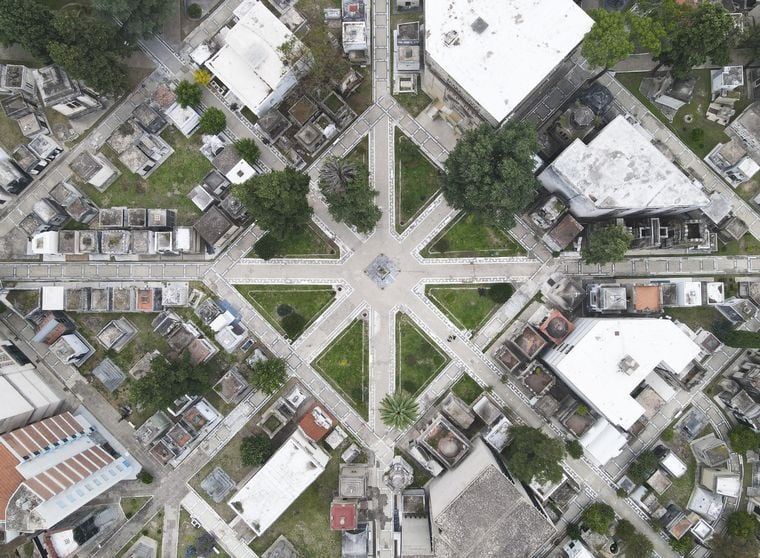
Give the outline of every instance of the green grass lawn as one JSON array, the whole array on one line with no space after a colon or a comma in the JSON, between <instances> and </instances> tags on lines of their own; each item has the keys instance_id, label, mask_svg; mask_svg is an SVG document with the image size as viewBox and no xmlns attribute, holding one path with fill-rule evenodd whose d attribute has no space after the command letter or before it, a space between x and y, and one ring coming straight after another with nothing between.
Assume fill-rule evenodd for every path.
<instances>
[{"instance_id":1,"label":"green grass lawn","mask_svg":"<svg viewBox=\"0 0 760 558\"><path fill-rule=\"evenodd\" d=\"M701 327L709 331L713 330L716 323L728 322L718 310L711 306L698 306L700 307L678 308L669 307L665 309L665 314L685 324L692 329L695 330Z\"/></svg>"},{"instance_id":2,"label":"green grass lawn","mask_svg":"<svg viewBox=\"0 0 760 558\"><path fill-rule=\"evenodd\" d=\"M692 100L677 112L672 123L667 120L660 110L638 90L642 79L651 75L647 73L619 73L615 76L622 84L658 118L670 128L691 150L701 158L705 157L716 144L729 141L723 127L706 119L705 114L711 99L710 70L697 70L693 72L697 79ZM747 105L747 100L741 100L735 104L737 116ZM692 136L692 131L701 128L704 132L704 136L701 140ZM693 119L691 123L687 123L684 119L688 115Z\"/></svg>"},{"instance_id":3,"label":"green grass lawn","mask_svg":"<svg viewBox=\"0 0 760 558\"><path fill-rule=\"evenodd\" d=\"M329 511L330 503L338 489L339 467L340 458L335 453L329 462L325 470L310 487L305 490L299 497L262 536L254 539L250 546L260 556L281 535L285 535L294 546L301 557L336 557L341 555L341 531L331 531L329 524Z\"/></svg>"},{"instance_id":4,"label":"green grass lawn","mask_svg":"<svg viewBox=\"0 0 760 558\"><path fill-rule=\"evenodd\" d=\"M122 173L114 183L103 193L89 185L79 183L87 195L100 207L116 207L175 208L178 212L177 218L179 224L192 224L202 212L185 196L197 185L214 166L200 153L201 137L196 133L188 139L171 125L161 134L162 138L174 148L175 152L145 180L126 169L106 144L101 151Z\"/></svg>"},{"instance_id":5,"label":"green grass lawn","mask_svg":"<svg viewBox=\"0 0 760 558\"><path fill-rule=\"evenodd\" d=\"M410 139L396 127L394 133L396 210L396 228L400 233L410 224L439 190L439 171Z\"/></svg>"},{"instance_id":6,"label":"green grass lawn","mask_svg":"<svg viewBox=\"0 0 760 558\"><path fill-rule=\"evenodd\" d=\"M163 510L159 510L150 520L136 536L132 539L117 553L115 558L121 558L125 556L127 552L137 541L140 537L145 536L156 540L158 552L160 554L162 546L163 532Z\"/></svg>"},{"instance_id":7,"label":"green grass lawn","mask_svg":"<svg viewBox=\"0 0 760 558\"><path fill-rule=\"evenodd\" d=\"M300 314L307 320L304 330L332 303L336 294L330 285L235 285L236 289L280 332L284 333L281 324L281 318L278 314L278 308L282 305L290 306L293 312Z\"/></svg>"},{"instance_id":8,"label":"green grass lawn","mask_svg":"<svg viewBox=\"0 0 760 558\"><path fill-rule=\"evenodd\" d=\"M427 384L433 378L447 365L450 359L425 333L416 326L410 317L399 312L396 316L396 387L416 396Z\"/></svg>"},{"instance_id":9,"label":"green grass lawn","mask_svg":"<svg viewBox=\"0 0 760 558\"><path fill-rule=\"evenodd\" d=\"M755 255L760 254L760 242L750 233L746 233L741 239L728 242L719 241L719 248L718 253L722 255Z\"/></svg>"},{"instance_id":10,"label":"green grass lawn","mask_svg":"<svg viewBox=\"0 0 760 558\"><path fill-rule=\"evenodd\" d=\"M18 146L27 142L27 140L23 135L18 124L15 120L6 117L4 112L0 111L0 145L5 148L5 151L9 154Z\"/></svg>"},{"instance_id":11,"label":"green grass lawn","mask_svg":"<svg viewBox=\"0 0 760 558\"><path fill-rule=\"evenodd\" d=\"M127 519L131 518L138 510L142 508L145 503L151 498L149 497L124 497L120 499L120 505L125 514Z\"/></svg>"},{"instance_id":12,"label":"green grass lawn","mask_svg":"<svg viewBox=\"0 0 760 558\"><path fill-rule=\"evenodd\" d=\"M457 217L432 240L422 253L424 257L489 257L526 256L526 250L505 231L497 227L485 223L473 215L462 213Z\"/></svg>"},{"instance_id":13,"label":"green grass lawn","mask_svg":"<svg viewBox=\"0 0 760 558\"><path fill-rule=\"evenodd\" d=\"M488 295L488 290L491 284L442 285L427 285L425 292L429 299L457 326L462 329L476 331L484 324L501 305L493 300Z\"/></svg>"},{"instance_id":14,"label":"green grass lawn","mask_svg":"<svg viewBox=\"0 0 760 558\"><path fill-rule=\"evenodd\" d=\"M181 558L186 556L186 549L195 545L197 539L206 532L203 528L197 528L192 525L190 514L184 508L180 508L179 524L178 529L177 556ZM228 554L224 552L220 544L216 543L215 547L220 553L213 552L209 555L217 558L230 558Z\"/></svg>"},{"instance_id":15,"label":"green grass lawn","mask_svg":"<svg viewBox=\"0 0 760 558\"><path fill-rule=\"evenodd\" d=\"M339 335L313 363L314 367L330 382L364 419L368 420L369 350L367 324L362 320L356 320Z\"/></svg>"},{"instance_id":16,"label":"green grass lawn","mask_svg":"<svg viewBox=\"0 0 760 558\"><path fill-rule=\"evenodd\" d=\"M339 251L336 245L330 241L322 231L315 224L311 224L298 233L290 236L279 242L276 257L281 258L339 258ZM246 257L250 258L257 258L258 256L253 248Z\"/></svg>"},{"instance_id":17,"label":"green grass lawn","mask_svg":"<svg viewBox=\"0 0 760 558\"><path fill-rule=\"evenodd\" d=\"M49 8L54 11L70 5L73 6L78 6L87 7L91 5L91 0L41 0L41 3Z\"/></svg>"},{"instance_id":18,"label":"green grass lawn","mask_svg":"<svg viewBox=\"0 0 760 558\"><path fill-rule=\"evenodd\" d=\"M452 392L466 403L471 404L478 398L483 391L483 388L468 375L465 373L451 388Z\"/></svg>"}]
</instances>

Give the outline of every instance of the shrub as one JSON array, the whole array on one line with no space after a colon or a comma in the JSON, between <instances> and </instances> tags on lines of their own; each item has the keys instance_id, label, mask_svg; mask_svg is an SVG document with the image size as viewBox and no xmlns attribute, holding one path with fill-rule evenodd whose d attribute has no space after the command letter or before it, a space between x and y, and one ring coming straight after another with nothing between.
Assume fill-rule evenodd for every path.
<instances>
[{"instance_id":1,"label":"shrub","mask_svg":"<svg viewBox=\"0 0 760 558\"><path fill-rule=\"evenodd\" d=\"M622 519L616 524L615 535L623 541L627 540L636 533L636 529L628 520Z\"/></svg>"},{"instance_id":2,"label":"shrub","mask_svg":"<svg viewBox=\"0 0 760 558\"><path fill-rule=\"evenodd\" d=\"M584 417L588 415L589 411L588 407L582 404L576 408L575 414L576 414L581 417Z\"/></svg>"},{"instance_id":3,"label":"shrub","mask_svg":"<svg viewBox=\"0 0 760 558\"><path fill-rule=\"evenodd\" d=\"M579 525L576 523L570 523L567 528L567 536L574 540L581 540L581 531Z\"/></svg>"},{"instance_id":4,"label":"shrub","mask_svg":"<svg viewBox=\"0 0 760 558\"><path fill-rule=\"evenodd\" d=\"M694 545L694 540L689 536L685 536L679 540L675 539L670 539L669 543L672 549L682 555L687 555L693 549Z\"/></svg>"},{"instance_id":5,"label":"shrub","mask_svg":"<svg viewBox=\"0 0 760 558\"><path fill-rule=\"evenodd\" d=\"M256 254L261 258L265 260L269 260L278 255L279 243L272 235L266 234L254 244L253 248Z\"/></svg>"},{"instance_id":6,"label":"shrub","mask_svg":"<svg viewBox=\"0 0 760 558\"><path fill-rule=\"evenodd\" d=\"M214 107L210 107L201 116L199 128L202 134L220 134L226 127L226 118L224 114L221 110Z\"/></svg>"},{"instance_id":7,"label":"shrub","mask_svg":"<svg viewBox=\"0 0 760 558\"><path fill-rule=\"evenodd\" d=\"M729 438L732 448L738 453L743 454L750 450L755 450L760 444L760 434L748 427L743 425L738 425L730 431Z\"/></svg>"},{"instance_id":8,"label":"shrub","mask_svg":"<svg viewBox=\"0 0 760 558\"><path fill-rule=\"evenodd\" d=\"M580 459L583 455L583 448L580 443L576 440L568 440L566 443L566 451L572 458L576 459Z\"/></svg>"},{"instance_id":9,"label":"shrub","mask_svg":"<svg viewBox=\"0 0 760 558\"><path fill-rule=\"evenodd\" d=\"M287 379L286 363L283 359L277 358L259 361L254 364L249 375L250 382L263 392L270 395L274 393L284 384Z\"/></svg>"},{"instance_id":10,"label":"shrub","mask_svg":"<svg viewBox=\"0 0 760 558\"><path fill-rule=\"evenodd\" d=\"M727 526L727 533L732 536L744 540L754 540L757 529L757 521L753 515L745 511L732 512L728 517Z\"/></svg>"},{"instance_id":11,"label":"shrub","mask_svg":"<svg viewBox=\"0 0 760 558\"><path fill-rule=\"evenodd\" d=\"M260 157L260 149L257 143L252 138L243 138L234 142L234 146L238 153L245 161L251 165L253 165L257 163Z\"/></svg>"},{"instance_id":12,"label":"shrub","mask_svg":"<svg viewBox=\"0 0 760 558\"><path fill-rule=\"evenodd\" d=\"M284 330L290 339L296 339L302 332L306 325L306 319L300 314L294 312L284 317L281 321L281 325Z\"/></svg>"},{"instance_id":13,"label":"shrub","mask_svg":"<svg viewBox=\"0 0 760 558\"><path fill-rule=\"evenodd\" d=\"M638 484L641 484L648 479L658 466L658 460L652 451L649 450L642 453L635 462L631 464L627 472L627 476L633 481Z\"/></svg>"},{"instance_id":14,"label":"shrub","mask_svg":"<svg viewBox=\"0 0 760 558\"><path fill-rule=\"evenodd\" d=\"M270 439L264 435L248 436L243 439L240 446L241 460L244 466L258 466L263 464L272 455L272 447Z\"/></svg>"},{"instance_id":15,"label":"shrub","mask_svg":"<svg viewBox=\"0 0 760 558\"><path fill-rule=\"evenodd\" d=\"M611 526L615 519L615 513L611 506L605 503L597 502L588 507L582 514L582 521L589 529L597 533L604 534L608 533Z\"/></svg>"},{"instance_id":16,"label":"shrub","mask_svg":"<svg viewBox=\"0 0 760 558\"><path fill-rule=\"evenodd\" d=\"M200 5L196 3L191 3L187 8L187 14L189 18L194 19L199 19L202 15L202 9Z\"/></svg>"},{"instance_id":17,"label":"shrub","mask_svg":"<svg viewBox=\"0 0 760 558\"><path fill-rule=\"evenodd\" d=\"M152 484L152 483L154 479L153 475L144 469L142 469L138 474L137 478L143 483L146 484Z\"/></svg>"},{"instance_id":18,"label":"shrub","mask_svg":"<svg viewBox=\"0 0 760 558\"><path fill-rule=\"evenodd\" d=\"M662 433L661 438L664 441L668 442L673 440L674 436L674 431L672 426L667 427Z\"/></svg>"},{"instance_id":19,"label":"shrub","mask_svg":"<svg viewBox=\"0 0 760 558\"><path fill-rule=\"evenodd\" d=\"M505 303L511 296L514 290L511 284L507 283L497 283L489 286L488 296L495 302L501 304Z\"/></svg>"},{"instance_id":20,"label":"shrub","mask_svg":"<svg viewBox=\"0 0 760 558\"><path fill-rule=\"evenodd\" d=\"M202 94L202 90L200 86L185 80L180 81L175 90L175 93L177 97L177 101L182 107L195 106L200 105Z\"/></svg>"},{"instance_id":21,"label":"shrub","mask_svg":"<svg viewBox=\"0 0 760 558\"><path fill-rule=\"evenodd\" d=\"M206 86L212 81L213 77L211 73L207 70L203 68L199 68L193 72L193 76L195 83L201 86Z\"/></svg>"}]
</instances>

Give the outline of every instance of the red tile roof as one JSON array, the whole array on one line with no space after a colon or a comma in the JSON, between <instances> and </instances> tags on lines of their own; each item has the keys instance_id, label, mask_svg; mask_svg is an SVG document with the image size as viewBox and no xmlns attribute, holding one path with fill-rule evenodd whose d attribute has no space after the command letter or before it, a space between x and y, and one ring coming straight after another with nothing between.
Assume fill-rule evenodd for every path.
<instances>
[{"instance_id":1,"label":"red tile roof","mask_svg":"<svg viewBox=\"0 0 760 558\"><path fill-rule=\"evenodd\" d=\"M337 423L336 419L319 404L315 402L304 415L300 421L299 425L303 432L310 438L315 441L319 441L325 437L334 427Z\"/></svg>"},{"instance_id":2,"label":"red tile roof","mask_svg":"<svg viewBox=\"0 0 760 558\"><path fill-rule=\"evenodd\" d=\"M352 503L339 503L333 502L330 509L330 526L332 530L351 530L356 529L358 521L356 504Z\"/></svg>"},{"instance_id":3,"label":"red tile roof","mask_svg":"<svg viewBox=\"0 0 760 558\"><path fill-rule=\"evenodd\" d=\"M0 444L0 471L3 471L0 475L0 519L5 521L7 505L10 499L22 482L23 478L16 468L19 462L6 447Z\"/></svg>"}]
</instances>

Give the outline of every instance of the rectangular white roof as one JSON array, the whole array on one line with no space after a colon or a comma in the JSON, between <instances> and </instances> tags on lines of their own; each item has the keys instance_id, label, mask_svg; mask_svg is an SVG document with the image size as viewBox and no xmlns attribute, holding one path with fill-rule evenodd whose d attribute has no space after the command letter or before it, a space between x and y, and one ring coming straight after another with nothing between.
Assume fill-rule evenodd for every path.
<instances>
[{"instance_id":1,"label":"rectangular white roof","mask_svg":"<svg viewBox=\"0 0 760 558\"><path fill-rule=\"evenodd\" d=\"M449 0L445 2L425 1L426 54L471 96L498 122L504 120L516 107L580 43L593 24L591 18L571 0L532 1L520 0Z\"/></svg>"},{"instance_id":2,"label":"rectangular white roof","mask_svg":"<svg viewBox=\"0 0 760 558\"><path fill-rule=\"evenodd\" d=\"M236 12L240 19L231 29L221 31L219 36L224 43L223 47L206 62L206 66L247 106L255 113L260 105L275 91L284 87L288 88L296 83L296 79L291 69L284 65L278 49L295 35L261 2L243 3ZM247 6L247 10L239 9Z\"/></svg>"},{"instance_id":3,"label":"rectangular white roof","mask_svg":"<svg viewBox=\"0 0 760 558\"><path fill-rule=\"evenodd\" d=\"M545 171L556 173L568 187L589 200L598 209L636 209L643 210L665 208L702 207L710 202L699 183L694 183L669 159L662 153L633 125L622 116L616 116L588 145L577 139L561 153Z\"/></svg>"},{"instance_id":4,"label":"rectangular white roof","mask_svg":"<svg viewBox=\"0 0 760 558\"><path fill-rule=\"evenodd\" d=\"M296 430L264 465L230 500L230 505L253 530L258 535L264 533L297 498L308 487L322 474L329 460L329 455L307 438L300 430ZM233 503L241 505L242 512Z\"/></svg>"},{"instance_id":5,"label":"rectangular white roof","mask_svg":"<svg viewBox=\"0 0 760 558\"><path fill-rule=\"evenodd\" d=\"M603 319L593 318L581 318L575 321L575 329L561 345L550 350L544 359L570 387L586 400L611 423L627 430L640 418L644 411L643 407L631 396L631 392L659 365L664 365L676 374L680 374L700 352L700 347L671 320L642 318Z\"/></svg>"},{"instance_id":6,"label":"rectangular white roof","mask_svg":"<svg viewBox=\"0 0 760 558\"><path fill-rule=\"evenodd\" d=\"M42 288L42 296L41 309L53 311L58 310L64 310L64 286L47 286Z\"/></svg>"}]
</instances>

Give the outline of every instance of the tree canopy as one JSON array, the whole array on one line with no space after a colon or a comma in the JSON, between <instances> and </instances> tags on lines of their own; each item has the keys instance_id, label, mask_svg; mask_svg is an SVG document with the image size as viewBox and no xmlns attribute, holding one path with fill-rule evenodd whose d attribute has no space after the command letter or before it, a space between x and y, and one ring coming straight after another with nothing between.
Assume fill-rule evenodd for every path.
<instances>
[{"instance_id":1,"label":"tree canopy","mask_svg":"<svg viewBox=\"0 0 760 558\"><path fill-rule=\"evenodd\" d=\"M615 513L611 506L602 502L597 502L592 504L583 512L582 517L583 524L596 533L607 534L615 519Z\"/></svg>"},{"instance_id":2,"label":"tree canopy","mask_svg":"<svg viewBox=\"0 0 760 558\"><path fill-rule=\"evenodd\" d=\"M662 41L665 35L664 29L658 21L646 16L640 16L630 12L612 12L602 9L597 9L590 12L595 22L592 28L586 36L582 46L582 53L589 63L596 67L609 68L632 55L637 49L649 52L654 56L660 55Z\"/></svg>"},{"instance_id":3,"label":"tree canopy","mask_svg":"<svg viewBox=\"0 0 760 558\"><path fill-rule=\"evenodd\" d=\"M671 66L673 75L677 78L682 78L689 74L693 67L708 62L720 66L726 65L729 61L730 50L734 44L736 35L734 23L728 11L720 5L704 2L695 7L677 7L674 0L665 0L657 10L658 18L667 32L667 37L664 41L662 51L657 58L659 62Z\"/></svg>"},{"instance_id":4,"label":"tree canopy","mask_svg":"<svg viewBox=\"0 0 760 558\"><path fill-rule=\"evenodd\" d=\"M260 155L260 149L257 143L251 138L242 138L235 141L233 145L241 158L251 165L255 164L259 161Z\"/></svg>"},{"instance_id":5,"label":"tree canopy","mask_svg":"<svg viewBox=\"0 0 760 558\"><path fill-rule=\"evenodd\" d=\"M150 370L146 375L130 383L130 396L133 401L145 408L152 409L159 409L171 405L173 401L186 394L193 395L200 395L209 387L210 373L209 367L205 365L192 365L186 352L184 356L180 361L169 362L163 358L157 358L152 361Z\"/></svg>"},{"instance_id":6,"label":"tree canopy","mask_svg":"<svg viewBox=\"0 0 760 558\"><path fill-rule=\"evenodd\" d=\"M253 366L249 378L252 384L262 391L267 394L273 394L284 384L287 379L286 363L283 359L277 358L270 358L270 359L258 361Z\"/></svg>"},{"instance_id":7,"label":"tree canopy","mask_svg":"<svg viewBox=\"0 0 760 558\"><path fill-rule=\"evenodd\" d=\"M743 454L750 450L756 450L760 445L760 433L755 432L754 430L744 425L739 425L730 430L729 437L733 450L738 453Z\"/></svg>"},{"instance_id":8,"label":"tree canopy","mask_svg":"<svg viewBox=\"0 0 760 558\"><path fill-rule=\"evenodd\" d=\"M621 225L614 225L595 230L588 235L587 241L582 250L582 255L587 264L604 264L619 261L623 259L633 238L631 234Z\"/></svg>"},{"instance_id":9,"label":"tree canopy","mask_svg":"<svg viewBox=\"0 0 760 558\"><path fill-rule=\"evenodd\" d=\"M210 107L205 110L200 119L199 130L204 134L218 134L224 131L226 127L226 117L223 111L215 107Z\"/></svg>"},{"instance_id":10,"label":"tree canopy","mask_svg":"<svg viewBox=\"0 0 760 558\"><path fill-rule=\"evenodd\" d=\"M514 225L514 215L520 212L533 200L539 184L534 174L534 156L538 150L535 130L523 123L509 122L497 130L486 124L465 133L451 152L445 164L446 172L442 179L442 191L447 201L452 207L469 211L497 226L508 229Z\"/></svg>"},{"instance_id":11,"label":"tree canopy","mask_svg":"<svg viewBox=\"0 0 760 558\"><path fill-rule=\"evenodd\" d=\"M630 465L626 474L633 481L638 484L645 482L654 472L658 465L658 460L654 453L650 450L646 450L640 454L638 458Z\"/></svg>"},{"instance_id":12,"label":"tree canopy","mask_svg":"<svg viewBox=\"0 0 760 558\"><path fill-rule=\"evenodd\" d=\"M754 515L745 511L737 511L729 514L727 522L727 534L738 539L749 541L755 539L758 526L758 522Z\"/></svg>"},{"instance_id":13,"label":"tree canopy","mask_svg":"<svg viewBox=\"0 0 760 558\"><path fill-rule=\"evenodd\" d=\"M243 437L240 447L241 460L244 466L259 466L266 462L273 452L271 441L266 435L259 435Z\"/></svg>"},{"instance_id":14,"label":"tree canopy","mask_svg":"<svg viewBox=\"0 0 760 558\"><path fill-rule=\"evenodd\" d=\"M400 430L404 430L413 424L417 417L419 409L417 404L413 397L404 391L399 390L391 394L387 394L381 402L379 410L382 422L389 428L394 428Z\"/></svg>"},{"instance_id":15,"label":"tree canopy","mask_svg":"<svg viewBox=\"0 0 760 558\"><path fill-rule=\"evenodd\" d=\"M289 167L283 170L255 176L244 183L234 187L234 193L247 208L259 227L267 231L276 239L282 240L289 235L301 231L309 222L313 211L308 202L307 197L309 190L309 175Z\"/></svg>"},{"instance_id":16,"label":"tree canopy","mask_svg":"<svg viewBox=\"0 0 760 558\"><path fill-rule=\"evenodd\" d=\"M711 539L710 544L713 558L757 558L760 553L760 543L755 539L745 539L733 536L727 533L715 536Z\"/></svg>"},{"instance_id":17,"label":"tree canopy","mask_svg":"<svg viewBox=\"0 0 760 558\"><path fill-rule=\"evenodd\" d=\"M54 18L53 14L49 8L43 4L39 4L36 0L3 0L0 4L0 43L9 46L17 43L34 56L44 61L49 60L48 43L56 39L57 35L52 23Z\"/></svg>"},{"instance_id":18,"label":"tree canopy","mask_svg":"<svg viewBox=\"0 0 760 558\"><path fill-rule=\"evenodd\" d=\"M339 222L344 222L354 227L361 233L367 233L373 230L382 215L379 207L373 202L378 192L369 186L368 175L368 169L364 164L346 160L330 159L323 166L320 172L319 188L327 203L330 214Z\"/></svg>"},{"instance_id":19,"label":"tree canopy","mask_svg":"<svg viewBox=\"0 0 760 558\"><path fill-rule=\"evenodd\" d=\"M538 429L521 425L511 427L509 431L512 437L512 441L506 450L506 460L509 470L523 482L528 483L534 478L541 482L551 481L556 482L562 478L563 471L560 463L565 453L564 445L561 440L551 438Z\"/></svg>"},{"instance_id":20,"label":"tree canopy","mask_svg":"<svg viewBox=\"0 0 760 558\"><path fill-rule=\"evenodd\" d=\"M164 0L92 0L93 7L106 17L115 17L121 22L120 37L126 40L131 41L160 31L164 20L169 11L171 3Z\"/></svg>"},{"instance_id":21,"label":"tree canopy","mask_svg":"<svg viewBox=\"0 0 760 558\"><path fill-rule=\"evenodd\" d=\"M198 84L185 80L181 80L178 84L175 90L175 93L177 97L177 101L182 107L195 106L200 104L202 96L202 89Z\"/></svg>"},{"instance_id":22,"label":"tree canopy","mask_svg":"<svg viewBox=\"0 0 760 558\"><path fill-rule=\"evenodd\" d=\"M322 92L326 93L332 89L333 85L341 80L350 69L350 65L344 56L338 52L334 43L334 37L323 22L323 18L320 13L316 18L307 17L310 22L310 28L302 43L299 39L294 36L279 47L280 57L286 65L294 65L300 62L306 63L308 60L308 70L299 81L297 87L299 91L312 94ZM308 53L309 58L303 58Z\"/></svg>"},{"instance_id":23,"label":"tree canopy","mask_svg":"<svg viewBox=\"0 0 760 558\"><path fill-rule=\"evenodd\" d=\"M576 440L568 440L565 445L567 453L571 457L575 459L580 459L584 455L584 451L582 445Z\"/></svg>"}]
</instances>

